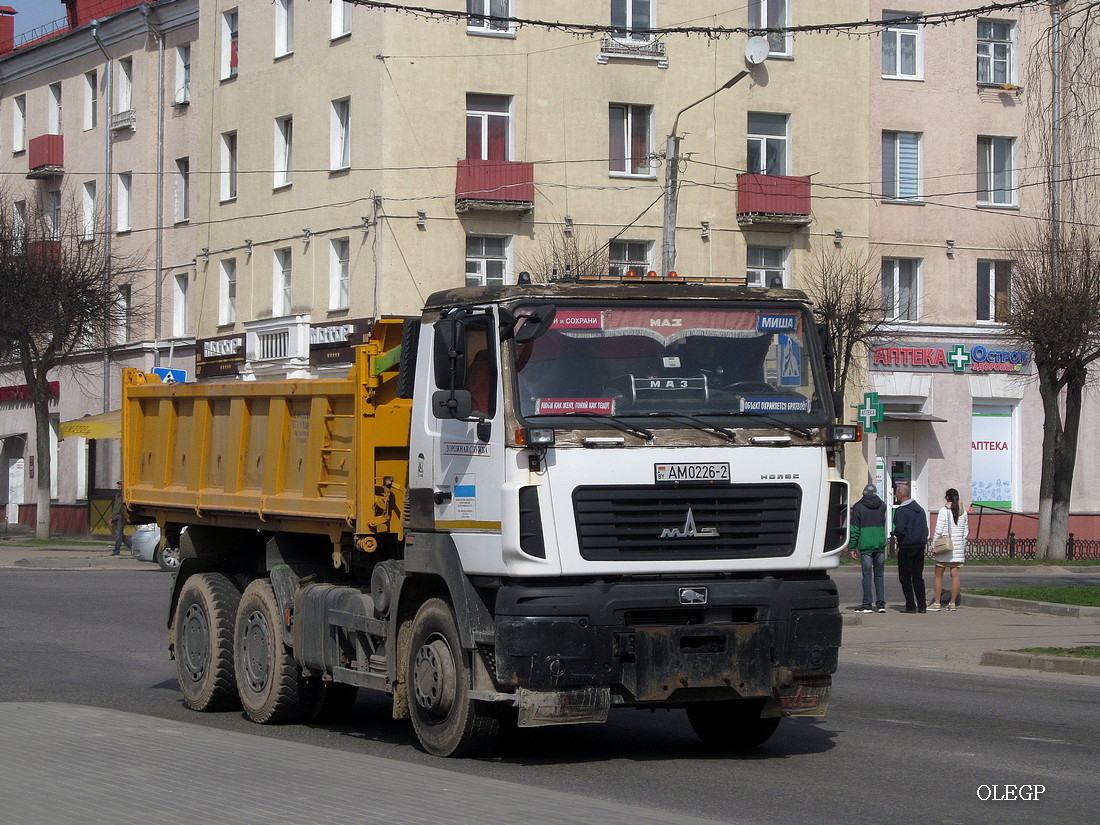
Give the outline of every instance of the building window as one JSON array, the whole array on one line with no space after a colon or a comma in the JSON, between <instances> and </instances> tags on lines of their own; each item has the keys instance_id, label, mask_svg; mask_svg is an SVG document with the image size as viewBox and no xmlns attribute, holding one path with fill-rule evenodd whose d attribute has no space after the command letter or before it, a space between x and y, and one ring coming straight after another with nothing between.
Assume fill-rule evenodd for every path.
<instances>
[{"instance_id":1,"label":"building window","mask_svg":"<svg viewBox=\"0 0 1100 825\"><path fill-rule=\"evenodd\" d=\"M291 314L292 268L292 251L289 247L274 250L273 259L273 316L285 316Z\"/></svg>"},{"instance_id":2,"label":"building window","mask_svg":"<svg viewBox=\"0 0 1100 825\"><path fill-rule=\"evenodd\" d=\"M1014 406L994 404L985 399L975 399L972 403L971 464L971 504L1007 509L1021 506L1014 494L1014 481L1019 475L1020 456L1022 449L1020 436L1014 422Z\"/></svg>"},{"instance_id":3,"label":"building window","mask_svg":"<svg viewBox=\"0 0 1100 825\"><path fill-rule=\"evenodd\" d=\"M336 39L344 36L350 34L352 26L352 10L353 4L344 0L332 0L331 5L331 38Z\"/></svg>"},{"instance_id":4,"label":"building window","mask_svg":"<svg viewBox=\"0 0 1100 825\"><path fill-rule=\"evenodd\" d=\"M124 172L117 174L116 232L126 232L132 230L132 172Z\"/></svg>"},{"instance_id":5,"label":"building window","mask_svg":"<svg viewBox=\"0 0 1100 825\"><path fill-rule=\"evenodd\" d=\"M882 191L884 200L918 199L921 195L920 182L920 145L921 137L920 133L887 131L882 133Z\"/></svg>"},{"instance_id":6,"label":"building window","mask_svg":"<svg viewBox=\"0 0 1100 825\"><path fill-rule=\"evenodd\" d=\"M219 324L224 326L235 323L236 319L237 276L235 259L222 260L220 267L221 275L219 289Z\"/></svg>"},{"instance_id":7,"label":"building window","mask_svg":"<svg viewBox=\"0 0 1100 825\"><path fill-rule=\"evenodd\" d=\"M45 215L47 235L50 240L59 240L61 237L62 217L61 194L60 190L51 190L46 192L45 201Z\"/></svg>"},{"instance_id":8,"label":"building window","mask_svg":"<svg viewBox=\"0 0 1100 825\"><path fill-rule=\"evenodd\" d=\"M889 21L882 32L882 62L881 73L883 77L899 79L918 80L923 78L923 44L921 28L914 22L909 22L899 18L906 18L909 13L899 12L884 12L884 18Z\"/></svg>"},{"instance_id":9,"label":"building window","mask_svg":"<svg viewBox=\"0 0 1100 825\"><path fill-rule=\"evenodd\" d=\"M331 103L330 169L334 171L348 169L351 164L351 139L350 98L345 98Z\"/></svg>"},{"instance_id":10,"label":"building window","mask_svg":"<svg viewBox=\"0 0 1100 825\"><path fill-rule=\"evenodd\" d=\"M237 197L238 185L237 177L238 163L237 132L222 133L221 141L220 201L232 201Z\"/></svg>"},{"instance_id":11,"label":"building window","mask_svg":"<svg viewBox=\"0 0 1100 825\"><path fill-rule=\"evenodd\" d=\"M648 241L616 240L609 243L609 274L620 278L632 271L636 274L643 275L651 269L651 261L652 243Z\"/></svg>"},{"instance_id":12,"label":"building window","mask_svg":"<svg viewBox=\"0 0 1100 825\"><path fill-rule=\"evenodd\" d=\"M650 42L653 38L651 30L653 26L653 0L612 0L611 7L611 14L612 36L618 39L634 42Z\"/></svg>"},{"instance_id":13,"label":"building window","mask_svg":"<svg viewBox=\"0 0 1100 825\"><path fill-rule=\"evenodd\" d=\"M653 175L650 162L652 152L651 123L653 112L652 106L621 104L611 104L609 108L609 171L613 174L620 174L649 177Z\"/></svg>"},{"instance_id":14,"label":"building window","mask_svg":"<svg viewBox=\"0 0 1100 825\"><path fill-rule=\"evenodd\" d=\"M189 283L189 276L187 272L174 275L173 312L173 337L184 337L188 334L189 318L188 293Z\"/></svg>"},{"instance_id":15,"label":"building window","mask_svg":"<svg viewBox=\"0 0 1100 825\"><path fill-rule=\"evenodd\" d=\"M1014 139L1005 137L989 137L983 136L978 138L977 149L977 196L979 205L1002 206L1011 206L1015 204L1014 155Z\"/></svg>"},{"instance_id":16,"label":"building window","mask_svg":"<svg viewBox=\"0 0 1100 825\"><path fill-rule=\"evenodd\" d=\"M476 94L467 94L466 134L467 160L509 160L511 156L510 147L510 120L511 98L503 96Z\"/></svg>"},{"instance_id":17,"label":"building window","mask_svg":"<svg viewBox=\"0 0 1100 825\"><path fill-rule=\"evenodd\" d=\"M57 135L62 134L62 87L60 82L49 85L48 134Z\"/></svg>"},{"instance_id":18,"label":"building window","mask_svg":"<svg viewBox=\"0 0 1100 825\"><path fill-rule=\"evenodd\" d=\"M916 259L896 258L884 258L882 262L881 275L881 283L884 312L886 319L914 321L918 320L918 294L920 261Z\"/></svg>"},{"instance_id":19,"label":"building window","mask_svg":"<svg viewBox=\"0 0 1100 825\"><path fill-rule=\"evenodd\" d=\"M987 20L977 20L977 83L982 84L1000 85L1013 83L1015 75L1015 28L1013 23Z\"/></svg>"},{"instance_id":20,"label":"building window","mask_svg":"<svg viewBox=\"0 0 1100 825\"><path fill-rule=\"evenodd\" d=\"M294 11L293 0L275 0L275 57L286 56L294 51Z\"/></svg>"},{"instance_id":21,"label":"building window","mask_svg":"<svg viewBox=\"0 0 1100 825\"><path fill-rule=\"evenodd\" d=\"M83 184L82 213L82 240L89 241L94 240L96 223L96 181L88 181Z\"/></svg>"},{"instance_id":22,"label":"building window","mask_svg":"<svg viewBox=\"0 0 1100 825\"><path fill-rule=\"evenodd\" d=\"M787 250L783 248L756 246L748 246L747 251L746 282L748 286L772 288L784 288L787 282L786 271Z\"/></svg>"},{"instance_id":23,"label":"building window","mask_svg":"<svg viewBox=\"0 0 1100 825\"><path fill-rule=\"evenodd\" d=\"M767 32L762 30L784 28L789 25L789 12L787 0L748 0L748 12L749 16L748 25L749 29L757 30L768 38L770 55L787 56L791 54L791 39L788 32Z\"/></svg>"},{"instance_id":24,"label":"building window","mask_svg":"<svg viewBox=\"0 0 1100 825\"><path fill-rule=\"evenodd\" d=\"M330 294L329 311L343 310L349 308L350 294L350 243L348 238L332 239L330 246Z\"/></svg>"},{"instance_id":25,"label":"building window","mask_svg":"<svg viewBox=\"0 0 1100 825\"><path fill-rule=\"evenodd\" d=\"M189 220L190 194L190 168L189 157L176 158L175 193L175 206L174 219L177 224Z\"/></svg>"},{"instance_id":26,"label":"building window","mask_svg":"<svg viewBox=\"0 0 1100 825\"><path fill-rule=\"evenodd\" d=\"M497 286L507 283L509 241L507 237L466 236L466 286Z\"/></svg>"},{"instance_id":27,"label":"building window","mask_svg":"<svg viewBox=\"0 0 1100 825\"><path fill-rule=\"evenodd\" d=\"M26 217L27 212L26 201L15 201L13 205L12 222L12 249L13 253L18 254L22 252L25 247Z\"/></svg>"},{"instance_id":28,"label":"building window","mask_svg":"<svg viewBox=\"0 0 1100 825\"><path fill-rule=\"evenodd\" d=\"M483 34L490 33L495 34L508 33L512 30L509 19L511 15L510 0L467 0L467 32Z\"/></svg>"},{"instance_id":29,"label":"building window","mask_svg":"<svg viewBox=\"0 0 1100 825\"><path fill-rule=\"evenodd\" d=\"M175 92L174 103L179 104L185 104L190 102L191 67L191 43L187 43L176 46Z\"/></svg>"},{"instance_id":30,"label":"building window","mask_svg":"<svg viewBox=\"0 0 1100 825\"><path fill-rule=\"evenodd\" d=\"M293 120L291 116L276 119L274 137L274 187L278 188L290 185L292 181Z\"/></svg>"},{"instance_id":31,"label":"building window","mask_svg":"<svg viewBox=\"0 0 1100 825\"><path fill-rule=\"evenodd\" d=\"M239 37L238 26L238 9L233 9L222 13L221 38L221 55L220 76L223 80L236 77L238 73L238 41Z\"/></svg>"},{"instance_id":32,"label":"building window","mask_svg":"<svg viewBox=\"0 0 1100 825\"><path fill-rule=\"evenodd\" d=\"M133 59L128 57L118 60L119 74L118 78L116 112L127 112L133 108Z\"/></svg>"},{"instance_id":33,"label":"building window","mask_svg":"<svg viewBox=\"0 0 1100 825\"><path fill-rule=\"evenodd\" d=\"M1010 305L1010 294L1012 265L1011 261L995 260L978 260L977 265L976 321L1002 323L1007 322Z\"/></svg>"},{"instance_id":34,"label":"building window","mask_svg":"<svg viewBox=\"0 0 1100 825\"><path fill-rule=\"evenodd\" d=\"M12 149L13 153L25 151L26 147L26 95L19 95L14 98L13 113L12 144Z\"/></svg>"},{"instance_id":35,"label":"building window","mask_svg":"<svg viewBox=\"0 0 1100 825\"><path fill-rule=\"evenodd\" d=\"M117 287L117 299L118 313L116 343L121 344L128 343L131 339L131 326L133 305L131 284L124 284Z\"/></svg>"},{"instance_id":36,"label":"building window","mask_svg":"<svg viewBox=\"0 0 1100 825\"><path fill-rule=\"evenodd\" d=\"M781 114L750 113L748 115L747 150L747 168L749 173L769 175L784 175L788 173L787 131L788 127L788 116Z\"/></svg>"},{"instance_id":37,"label":"building window","mask_svg":"<svg viewBox=\"0 0 1100 825\"><path fill-rule=\"evenodd\" d=\"M98 79L96 70L84 73L84 100L83 127L85 131L96 128L98 120Z\"/></svg>"}]
</instances>

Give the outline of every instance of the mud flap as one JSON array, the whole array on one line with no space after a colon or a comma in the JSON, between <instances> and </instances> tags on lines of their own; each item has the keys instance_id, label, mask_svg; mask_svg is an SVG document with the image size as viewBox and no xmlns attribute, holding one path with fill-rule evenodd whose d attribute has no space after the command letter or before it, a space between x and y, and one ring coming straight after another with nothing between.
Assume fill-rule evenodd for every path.
<instances>
[{"instance_id":1,"label":"mud flap","mask_svg":"<svg viewBox=\"0 0 1100 825\"><path fill-rule=\"evenodd\" d=\"M524 688L517 689L515 697L518 708L518 727L526 727L586 723L601 723L606 721L610 705L610 688L606 686L592 686L559 691L535 691Z\"/></svg>"}]
</instances>

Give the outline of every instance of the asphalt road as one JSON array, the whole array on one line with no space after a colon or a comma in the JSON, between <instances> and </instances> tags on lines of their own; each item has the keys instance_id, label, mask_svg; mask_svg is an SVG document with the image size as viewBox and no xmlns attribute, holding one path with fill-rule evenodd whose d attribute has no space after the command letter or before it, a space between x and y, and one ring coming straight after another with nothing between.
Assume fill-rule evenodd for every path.
<instances>
[{"instance_id":1,"label":"asphalt road","mask_svg":"<svg viewBox=\"0 0 1100 825\"><path fill-rule=\"evenodd\" d=\"M171 577L151 569L136 571L0 571L0 701L63 702L116 709L171 720L443 768L450 771L644 806L667 813L669 822L688 814L726 822L773 823L1082 823L1092 820L1100 710L1096 679L994 669L982 674L906 669L842 661L828 717L785 721L767 746L739 757L717 754L701 748L681 712L615 711L607 724L520 731L497 760L437 760L419 751L408 723L391 720L385 701L363 696L350 720L340 725L263 727L247 722L240 713L196 714L183 708L175 685L174 664L167 660L164 620ZM981 800L1005 785L1045 785L1038 802ZM421 821L412 810L407 822Z\"/></svg>"}]
</instances>

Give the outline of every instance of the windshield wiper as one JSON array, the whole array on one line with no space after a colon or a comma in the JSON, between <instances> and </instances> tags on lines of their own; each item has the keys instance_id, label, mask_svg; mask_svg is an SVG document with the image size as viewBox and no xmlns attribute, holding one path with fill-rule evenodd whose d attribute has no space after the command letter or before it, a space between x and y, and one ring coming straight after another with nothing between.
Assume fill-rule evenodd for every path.
<instances>
[{"instance_id":1,"label":"windshield wiper","mask_svg":"<svg viewBox=\"0 0 1100 825\"><path fill-rule=\"evenodd\" d=\"M727 441L735 444L738 440L735 432L726 428L700 421L694 416L690 414L675 412L651 412L646 414L649 417L657 417L666 418L672 420L682 420L688 423L692 427L698 430L718 435Z\"/></svg>"},{"instance_id":2,"label":"windshield wiper","mask_svg":"<svg viewBox=\"0 0 1100 825\"><path fill-rule=\"evenodd\" d=\"M811 430L807 429L772 416L765 413L755 412L730 411L723 413L712 413L700 414L700 417L730 416L749 417L758 418L779 429L781 429L789 433L796 434L807 440L811 438L813 434Z\"/></svg>"},{"instance_id":3,"label":"windshield wiper","mask_svg":"<svg viewBox=\"0 0 1100 825\"><path fill-rule=\"evenodd\" d=\"M649 430L631 425L624 422L616 416L574 412L562 412L554 414L569 417L577 417L595 421L605 421L621 431L636 435L649 440L653 438L653 433Z\"/></svg>"}]
</instances>

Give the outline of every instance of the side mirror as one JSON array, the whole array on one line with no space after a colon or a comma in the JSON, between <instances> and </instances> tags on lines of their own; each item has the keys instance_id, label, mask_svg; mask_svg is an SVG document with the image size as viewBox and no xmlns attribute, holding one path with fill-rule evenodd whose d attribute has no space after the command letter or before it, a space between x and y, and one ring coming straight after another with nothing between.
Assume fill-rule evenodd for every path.
<instances>
[{"instance_id":1,"label":"side mirror","mask_svg":"<svg viewBox=\"0 0 1100 825\"><path fill-rule=\"evenodd\" d=\"M449 419L466 420L470 419L473 407L472 395L469 390L458 389L454 390L438 390L432 394L432 409L434 417L438 419Z\"/></svg>"},{"instance_id":2,"label":"side mirror","mask_svg":"<svg viewBox=\"0 0 1100 825\"><path fill-rule=\"evenodd\" d=\"M466 328L462 321L454 318L442 318L434 324L434 342L433 361L436 386L442 388L463 387L466 381Z\"/></svg>"},{"instance_id":3,"label":"side mirror","mask_svg":"<svg viewBox=\"0 0 1100 825\"><path fill-rule=\"evenodd\" d=\"M556 307L550 303L525 310L518 315L517 319L522 322L514 334L515 341L520 344L527 343L536 339L550 330L556 314Z\"/></svg>"}]
</instances>

